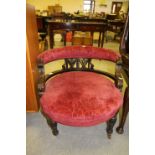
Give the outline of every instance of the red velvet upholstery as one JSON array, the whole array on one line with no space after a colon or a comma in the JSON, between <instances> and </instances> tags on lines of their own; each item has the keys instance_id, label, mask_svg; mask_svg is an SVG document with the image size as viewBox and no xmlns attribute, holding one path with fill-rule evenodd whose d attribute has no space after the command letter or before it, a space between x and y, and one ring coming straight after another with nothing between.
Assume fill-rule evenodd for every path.
<instances>
[{"instance_id":1,"label":"red velvet upholstery","mask_svg":"<svg viewBox=\"0 0 155 155\"><path fill-rule=\"evenodd\" d=\"M101 48L99 48L91 46L65 46L67 47L51 49L44 52L39 55L38 54L38 59L42 59L44 63L45 64L51 61L60 59L69 58L92 58L109 60L115 62L121 56L117 53L112 51L112 50Z\"/></svg>"},{"instance_id":2,"label":"red velvet upholstery","mask_svg":"<svg viewBox=\"0 0 155 155\"><path fill-rule=\"evenodd\" d=\"M122 96L119 90L115 86L113 82L102 75L90 72L84 72L68 72L57 75L50 79L46 83L46 87L44 95L41 98L41 106L44 112L48 117L57 122L65 125L76 126L88 126L95 125L108 120L114 116L122 104Z\"/></svg>"}]
</instances>

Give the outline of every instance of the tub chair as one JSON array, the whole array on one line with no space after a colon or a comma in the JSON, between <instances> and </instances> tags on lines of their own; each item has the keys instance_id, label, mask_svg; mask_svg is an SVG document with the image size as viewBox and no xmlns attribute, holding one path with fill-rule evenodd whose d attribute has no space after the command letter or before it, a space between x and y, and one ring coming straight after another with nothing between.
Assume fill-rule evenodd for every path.
<instances>
[{"instance_id":1,"label":"tub chair","mask_svg":"<svg viewBox=\"0 0 155 155\"><path fill-rule=\"evenodd\" d=\"M67 46L67 47L48 50L38 55L37 60L39 72L38 91L40 98L41 111L47 120L48 125L50 126L54 135L58 135L57 123L70 126L85 127L96 125L105 122L107 123L106 131L109 139L113 131L113 127L116 121L116 116L123 102L123 99L121 91L123 84L123 80L120 73L121 71L121 60L120 55L112 51L107 49L89 46ZM95 69L92 59L97 59L110 61L116 64L115 70L116 70L114 75L110 73ZM52 72L46 76L44 70L44 65L52 61L61 60L59 59L64 59L64 63L61 70Z\"/></svg>"}]
</instances>

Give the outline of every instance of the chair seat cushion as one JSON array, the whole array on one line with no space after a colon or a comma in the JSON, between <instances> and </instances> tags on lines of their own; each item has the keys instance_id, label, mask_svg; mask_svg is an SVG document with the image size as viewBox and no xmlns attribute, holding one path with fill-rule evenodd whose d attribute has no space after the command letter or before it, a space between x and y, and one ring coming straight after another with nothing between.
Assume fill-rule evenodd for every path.
<instances>
[{"instance_id":1,"label":"chair seat cushion","mask_svg":"<svg viewBox=\"0 0 155 155\"><path fill-rule=\"evenodd\" d=\"M66 72L55 76L49 79L46 83L45 93L43 95L40 100L43 113L47 115L52 120L65 125L76 126L90 126L95 125L108 120L114 116L117 112L121 106L123 101L121 92L117 89L112 81L106 77L100 74L95 73L91 72L75 71L73 72Z\"/></svg>"}]
</instances>

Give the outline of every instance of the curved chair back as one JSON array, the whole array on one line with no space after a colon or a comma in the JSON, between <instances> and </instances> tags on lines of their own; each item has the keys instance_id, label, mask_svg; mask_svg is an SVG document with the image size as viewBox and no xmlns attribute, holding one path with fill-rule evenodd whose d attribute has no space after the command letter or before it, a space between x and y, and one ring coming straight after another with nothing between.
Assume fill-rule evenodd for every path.
<instances>
[{"instance_id":1,"label":"curved chair back","mask_svg":"<svg viewBox=\"0 0 155 155\"><path fill-rule=\"evenodd\" d=\"M74 71L86 71L93 72L107 76L115 81L115 85L121 90L122 88L123 80L120 73L121 69L121 63L120 54L119 54L108 49L100 48L89 46L66 46L68 47L59 48L48 50L38 55L37 59L38 59L39 78L38 85L38 91L41 96L45 88L45 82L50 78L56 75L56 74L60 74L65 72ZM115 75L114 75L110 73L94 69L94 65L92 64L91 59L97 59L104 60L108 60L113 62L116 63L116 68ZM61 70L55 71L47 75L44 74L44 64L46 64L55 60L61 60L59 59L64 59L64 63Z\"/></svg>"},{"instance_id":2,"label":"curved chair back","mask_svg":"<svg viewBox=\"0 0 155 155\"><path fill-rule=\"evenodd\" d=\"M108 60L114 62L115 62L121 57L120 54L117 53L113 51L108 49L95 47L89 46L67 46L67 47L52 49L46 51L40 54L37 58L43 62L43 64L45 64L55 60L63 59L68 58L88 58L99 59Z\"/></svg>"}]
</instances>

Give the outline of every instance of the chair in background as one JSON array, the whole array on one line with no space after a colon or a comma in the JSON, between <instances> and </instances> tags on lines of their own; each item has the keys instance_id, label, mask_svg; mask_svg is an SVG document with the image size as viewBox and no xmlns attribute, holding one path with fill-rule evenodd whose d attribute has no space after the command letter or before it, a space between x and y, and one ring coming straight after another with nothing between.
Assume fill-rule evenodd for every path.
<instances>
[{"instance_id":1,"label":"chair in background","mask_svg":"<svg viewBox=\"0 0 155 155\"><path fill-rule=\"evenodd\" d=\"M94 47L90 46L68 46L63 48L58 48L46 51L38 55L38 68L40 73L40 77L38 83L38 92L40 97L41 109L42 113L45 117L49 126L50 126L54 135L58 135L57 123L65 125L83 127L91 126L106 122L107 124L106 133L107 131L108 138L110 138L113 131L113 127L116 122L117 113L121 107L123 102L123 98L121 92L123 84L123 80L120 73L121 69L121 62L120 55L112 51L107 49ZM104 71L96 70L93 63L92 64L92 59L97 59L109 61L116 64L116 70L114 75ZM64 59L64 63L61 70L53 72L45 76L44 65L52 61L60 59Z\"/></svg>"}]
</instances>

